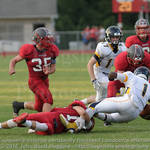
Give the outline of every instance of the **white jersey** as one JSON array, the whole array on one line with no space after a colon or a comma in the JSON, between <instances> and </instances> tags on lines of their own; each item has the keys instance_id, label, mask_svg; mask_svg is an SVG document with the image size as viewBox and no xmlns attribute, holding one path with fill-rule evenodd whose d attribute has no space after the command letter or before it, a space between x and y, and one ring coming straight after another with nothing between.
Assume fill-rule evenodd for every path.
<instances>
[{"instance_id":1,"label":"white jersey","mask_svg":"<svg viewBox=\"0 0 150 150\"><path fill-rule=\"evenodd\" d=\"M96 63L94 66L94 70L100 72L109 73L111 69L111 68L113 65L115 57L123 51L127 50L126 49L125 44L122 42L120 42L118 46L118 51L115 53L113 52L113 48L111 46L108 42L102 42L98 43L98 44L96 48L95 55L98 56L100 64Z\"/></svg>"},{"instance_id":2,"label":"white jersey","mask_svg":"<svg viewBox=\"0 0 150 150\"><path fill-rule=\"evenodd\" d=\"M134 75L132 72L128 71L129 72L126 72L122 74L119 74L118 72L117 79L118 79L122 82L124 82L126 89L125 95L126 94L128 94L131 99L138 108L142 111L145 106L147 102L150 98L150 86L149 82L142 78Z\"/></svg>"},{"instance_id":3,"label":"white jersey","mask_svg":"<svg viewBox=\"0 0 150 150\"><path fill-rule=\"evenodd\" d=\"M142 110L143 110L147 102L150 98L150 86L149 82L142 78L135 75L131 72L127 71L129 72L121 73L117 73L117 78L115 79L121 80L119 81L124 82L126 90L125 94L122 96L117 97L113 97L105 98L103 101L94 103L89 106L90 108L89 107L86 111L91 118L94 114L98 114L96 116L100 119L104 121L104 120L108 122L113 122L117 123L124 122L128 122L133 120L137 118Z\"/></svg>"}]
</instances>

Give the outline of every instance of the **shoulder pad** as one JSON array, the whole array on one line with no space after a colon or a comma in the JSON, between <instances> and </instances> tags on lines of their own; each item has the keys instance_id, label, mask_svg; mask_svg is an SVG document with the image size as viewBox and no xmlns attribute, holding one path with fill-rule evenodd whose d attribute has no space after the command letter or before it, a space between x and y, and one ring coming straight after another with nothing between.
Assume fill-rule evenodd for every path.
<instances>
[{"instance_id":1,"label":"shoulder pad","mask_svg":"<svg viewBox=\"0 0 150 150\"><path fill-rule=\"evenodd\" d=\"M114 64L116 71L121 70L119 71L123 71L127 68L125 67L128 66L127 57L127 52L125 51L126 52L121 52L115 59Z\"/></svg>"}]
</instances>

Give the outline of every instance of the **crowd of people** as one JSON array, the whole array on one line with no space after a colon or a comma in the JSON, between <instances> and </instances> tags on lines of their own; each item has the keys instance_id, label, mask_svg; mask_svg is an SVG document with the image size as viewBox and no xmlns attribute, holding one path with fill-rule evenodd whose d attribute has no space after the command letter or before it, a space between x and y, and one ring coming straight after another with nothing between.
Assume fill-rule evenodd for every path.
<instances>
[{"instance_id":1,"label":"crowd of people","mask_svg":"<svg viewBox=\"0 0 150 150\"><path fill-rule=\"evenodd\" d=\"M104 41L105 35L105 30L103 26L96 27L98 26L92 26L91 28L88 26L86 26L81 33L83 43L85 47L83 48L86 49L90 49L94 50L95 49L98 42L100 42Z\"/></svg>"},{"instance_id":2,"label":"crowd of people","mask_svg":"<svg viewBox=\"0 0 150 150\"><path fill-rule=\"evenodd\" d=\"M73 101L70 105L65 108L52 108L53 101L52 94L49 89L49 83L48 76L55 72L56 68L56 59L59 54L59 50L55 44L54 46L54 39L52 34L45 28L38 28L33 33L33 38L34 44L25 44L19 49L19 54L10 61L9 68L9 74L11 75L15 73L15 64L25 59L29 72L29 87L35 95L35 102L20 102L14 101L13 104L14 118L1 123L0 124L0 129L19 127L24 126L34 130L32 131L42 135L49 134L61 133L65 131L73 132L78 131L91 131L93 128L95 123L93 118L96 117L104 122L105 125L110 125L113 123L129 122L135 119L140 115L144 119L150 119L150 104L146 104L150 99L150 86L149 82L150 70L150 45L149 24L148 20L141 18L135 24L136 35L132 35L126 39L125 44L121 41L123 34L118 26L109 26L105 32L105 40L101 39L96 46L94 54L90 59L87 65L88 72L92 83L96 93L95 95L80 100ZM92 27L92 29L86 27L82 34L85 43L92 42L96 44L100 35L94 31L98 31L97 27ZM24 113L20 115L19 114L20 109L29 109L38 111L38 113L32 114ZM113 66L115 67L115 72L110 72ZM90 103L88 107L85 106Z\"/></svg>"}]
</instances>

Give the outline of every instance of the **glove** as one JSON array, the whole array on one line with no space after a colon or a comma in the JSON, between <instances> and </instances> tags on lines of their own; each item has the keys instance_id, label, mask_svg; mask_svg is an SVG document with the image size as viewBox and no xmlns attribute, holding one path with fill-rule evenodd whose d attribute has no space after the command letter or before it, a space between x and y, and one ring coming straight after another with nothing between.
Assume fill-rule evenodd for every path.
<instances>
[{"instance_id":1,"label":"glove","mask_svg":"<svg viewBox=\"0 0 150 150\"><path fill-rule=\"evenodd\" d=\"M74 122L76 123L78 128L77 129L77 130L81 130L85 125L85 121L82 117L78 117L80 118L76 118L78 119Z\"/></svg>"},{"instance_id":2,"label":"glove","mask_svg":"<svg viewBox=\"0 0 150 150\"><path fill-rule=\"evenodd\" d=\"M108 78L111 82L112 81L116 78L117 78L117 73L115 72L110 72L108 76Z\"/></svg>"},{"instance_id":3,"label":"glove","mask_svg":"<svg viewBox=\"0 0 150 150\"><path fill-rule=\"evenodd\" d=\"M99 90L100 86L101 86L98 80L96 79L94 80L92 80L93 88L94 86L95 90Z\"/></svg>"}]
</instances>

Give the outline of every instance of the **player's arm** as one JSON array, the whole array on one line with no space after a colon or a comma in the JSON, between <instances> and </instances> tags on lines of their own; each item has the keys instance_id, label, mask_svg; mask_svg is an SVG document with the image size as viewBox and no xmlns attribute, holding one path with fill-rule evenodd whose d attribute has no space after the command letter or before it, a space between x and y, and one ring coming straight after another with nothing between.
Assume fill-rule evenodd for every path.
<instances>
[{"instance_id":1,"label":"player's arm","mask_svg":"<svg viewBox=\"0 0 150 150\"><path fill-rule=\"evenodd\" d=\"M85 121L89 122L90 121L90 117L89 116L86 112L84 108L80 106L74 106L73 109L75 109L80 116L81 117L85 119Z\"/></svg>"},{"instance_id":2,"label":"player's arm","mask_svg":"<svg viewBox=\"0 0 150 150\"><path fill-rule=\"evenodd\" d=\"M18 62L23 60L24 58L19 55L16 56L10 60L9 67L9 73L10 75L15 74L15 66L17 62L18 64Z\"/></svg>"},{"instance_id":3,"label":"player's arm","mask_svg":"<svg viewBox=\"0 0 150 150\"><path fill-rule=\"evenodd\" d=\"M123 75L123 73L111 72L110 72L108 76L109 80L112 81L115 79L117 79L121 81L122 82L126 82L128 80L128 76L124 73Z\"/></svg>"},{"instance_id":4,"label":"player's arm","mask_svg":"<svg viewBox=\"0 0 150 150\"><path fill-rule=\"evenodd\" d=\"M43 67L43 71L45 75L48 75L54 73L56 70L56 58L52 58L52 61L50 65L44 65Z\"/></svg>"},{"instance_id":5,"label":"player's arm","mask_svg":"<svg viewBox=\"0 0 150 150\"><path fill-rule=\"evenodd\" d=\"M88 70L91 80L92 81L96 79L94 73L94 68L93 70L94 63L95 65L97 61L94 56L92 56L87 65Z\"/></svg>"}]
</instances>

